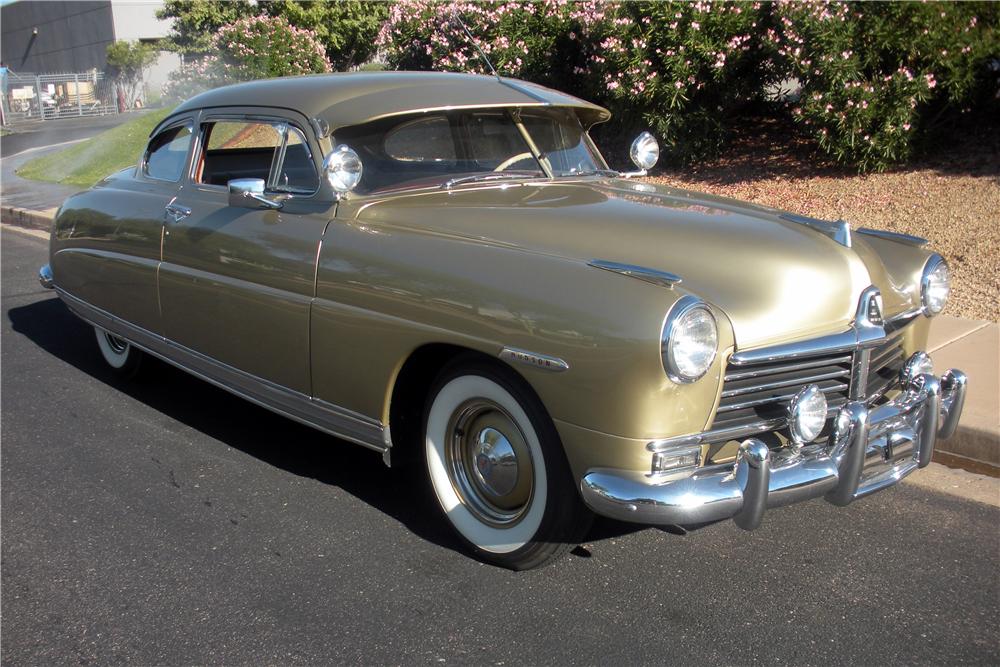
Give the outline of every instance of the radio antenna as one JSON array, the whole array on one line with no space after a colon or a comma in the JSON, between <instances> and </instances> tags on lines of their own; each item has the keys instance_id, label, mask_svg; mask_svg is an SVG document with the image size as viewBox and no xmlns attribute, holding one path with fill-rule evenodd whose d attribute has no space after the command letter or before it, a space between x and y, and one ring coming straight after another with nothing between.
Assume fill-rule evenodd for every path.
<instances>
[{"instance_id":1,"label":"radio antenna","mask_svg":"<svg viewBox=\"0 0 1000 667\"><path fill-rule=\"evenodd\" d=\"M457 23L470 43L475 47L483 61L487 64L492 73L497 79L498 82L503 83L499 74L486 54L475 39L465 23L458 14L457 9L453 9L452 16L453 22Z\"/></svg>"}]
</instances>

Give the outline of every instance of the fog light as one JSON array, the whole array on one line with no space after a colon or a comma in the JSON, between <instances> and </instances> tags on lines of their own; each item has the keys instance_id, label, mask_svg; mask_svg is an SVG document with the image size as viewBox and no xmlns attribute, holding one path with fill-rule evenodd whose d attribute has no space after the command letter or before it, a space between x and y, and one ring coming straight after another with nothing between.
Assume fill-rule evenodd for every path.
<instances>
[{"instance_id":1,"label":"fog light","mask_svg":"<svg viewBox=\"0 0 1000 667\"><path fill-rule=\"evenodd\" d=\"M690 447L663 452L657 452L653 454L652 461L652 474L658 474L672 472L686 468L692 467L696 467L700 464L701 456L701 446Z\"/></svg>"},{"instance_id":2,"label":"fog light","mask_svg":"<svg viewBox=\"0 0 1000 667\"><path fill-rule=\"evenodd\" d=\"M800 390L792 400L788 409L788 419L791 438L795 444L801 446L816 439L824 428L826 421L828 407L826 397L817 385L811 384Z\"/></svg>"},{"instance_id":3,"label":"fog light","mask_svg":"<svg viewBox=\"0 0 1000 667\"><path fill-rule=\"evenodd\" d=\"M900 379L904 388L908 386L917 378L923 374L933 374L933 363L931 358L926 352L918 351L911 356L900 372Z\"/></svg>"}]
</instances>

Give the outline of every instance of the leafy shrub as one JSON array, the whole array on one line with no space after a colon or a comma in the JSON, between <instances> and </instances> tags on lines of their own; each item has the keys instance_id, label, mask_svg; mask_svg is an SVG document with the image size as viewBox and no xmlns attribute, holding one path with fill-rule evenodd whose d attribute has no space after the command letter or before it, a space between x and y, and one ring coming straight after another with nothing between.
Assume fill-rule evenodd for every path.
<instances>
[{"instance_id":1,"label":"leafy shrub","mask_svg":"<svg viewBox=\"0 0 1000 667\"><path fill-rule=\"evenodd\" d=\"M219 29L212 41L212 54L188 64L172 76L164 95L174 99L185 99L201 90L238 81L326 72L332 70L324 50L315 32L294 27L285 18L262 16L240 19Z\"/></svg>"},{"instance_id":2,"label":"leafy shrub","mask_svg":"<svg viewBox=\"0 0 1000 667\"><path fill-rule=\"evenodd\" d=\"M855 165L862 171L881 170L910 156L917 130L930 130L933 119L951 106L960 108L977 100L988 105L989 89L998 90L988 63L999 55L996 42L997 6L978 3L788 3L775 6L776 25L765 32L764 41L771 48L773 68L801 82L801 98L792 110L793 117L821 148L840 162Z\"/></svg>"},{"instance_id":3,"label":"leafy shrub","mask_svg":"<svg viewBox=\"0 0 1000 667\"><path fill-rule=\"evenodd\" d=\"M995 105L999 81L990 67L1000 67L997 28L1000 23L1000 3L824 2L609 2L507 1L450 3L433 0L408 0L394 4L376 42L393 68L486 72L486 66L460 30L450 25L454 13L461 16L501 74L539 82L606 105L616 115L617 130L651 126L674 158L693 160L716 152L747 105L762 102L778 82L800 87L799 101L788 109L799 127L839 162L877 171L909 157L918 132L934 130L934 121L950 110Z\"/></svg>"},{"instance_id":4,"label":"leafy shrub","mask_svg":"<svg viewBox=\"0 0 1000 667\"><path fill-rule=\"evenodd\" d=\"M387 5L381 2L342 0L331 2L303 0L284 0L269 2L250 2L246 0L233 0L222 2L215 0L167 0L157 14L160 19L172 19L173 28L169 39L175 50L198 58L213 53L213 38L218 30L239 20L255 16L267 16L283 18L292 26L313 31L326 50L326 55L335 70L347 70L366 62L374 55L375 37L387 14Z\"/></svg>"},{"instance_id":5,"label":"leafy shrub","mask_svg":"<svg viewBox=\"0 0 1000 667\"><path fill-rule=\"evenodd\" d=\"M707 2L517 2L449 3L430 0L411 0L394 4L377 40L391 67L402 69L429 69L489 73L486 66L460 28L451 24L455 13L463 18L499 73L548 85L608 106L616 117L615 131L651 126L675 157L693 159L716 151L724 135L726 118L762 88L755 64L760 55L752 36L762 11L760 2L733 3L715 6Z\"/></svg>"}]
</instances>

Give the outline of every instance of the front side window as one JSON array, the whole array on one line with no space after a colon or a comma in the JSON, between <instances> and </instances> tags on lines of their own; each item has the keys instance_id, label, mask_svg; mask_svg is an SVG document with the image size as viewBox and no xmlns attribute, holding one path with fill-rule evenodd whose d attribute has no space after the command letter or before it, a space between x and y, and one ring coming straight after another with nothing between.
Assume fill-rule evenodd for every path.
<instances>
[{"instance_id":1,"label":"front side window","mask_svg":"<svg viewBox=\"0 0 1000 667\"><path fill-rule=\"evenodd\" d=\"M185 124L171 127L160 132L149 142L143 161L143 173L147 176L158 180L173 181L178 181L182 174L191 140L192 130L190 125Z\"/></svg>"},{"instance_id":2,"label":"front side window","mask_svg":"<svg viewBox=\"0 0 1000 667\"><path fill-rule=\"evenodd\" d=\"M400 188L436 187L455 179L476 178L541 178L547 175L542 163L556 176L571 176L596 173L607 167L593 149L575 113L564 109L522 110L519 115L520 127L516 110L485 109L466 111L453 111L388 118L338 130L333 139L334 145L346 144L358 153L364 165L362 180L355 191L362 194ZM529 136L540 154L540 161L534 154L524 134Z\"/></svg>"},{"instance_id":3,"label":"front side window","mask_svg":"<svg viewBox=\"0 0 1000 667\"><path fill-rule=\"evenodd\" d=\"M312 193L318 188L318 176L305 138L298 129L283 123L221 120L203 125L203 150L195 170L195 181L206 185L225 186L232 180L249 178L265 180L270 191L298 193Z\"/></svg>"}]
</instances>

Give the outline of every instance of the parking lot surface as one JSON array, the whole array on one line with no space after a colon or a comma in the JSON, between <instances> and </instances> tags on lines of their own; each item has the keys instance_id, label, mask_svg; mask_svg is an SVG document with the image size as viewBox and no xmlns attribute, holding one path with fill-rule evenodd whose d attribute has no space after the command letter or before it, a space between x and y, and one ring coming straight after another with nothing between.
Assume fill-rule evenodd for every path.
<instances>
[{"instance_id":1,"label":"parking lot surface","mask_svg":"<svg viewBox=\"0 0 1000 667\"><path fill-rule=\"evenodd\" d=\"M92 331L35 281L37 267L46 261L46 242L5 231L2 238L2 659L7 664L483 663L678 664L1000 664L1000 509L905 484L842 509L817 500L768 513L760 530L746 534L727 521L684 535L598 520L584 546L549 568L517 574L478 563L459 552L457 542L435 517L418 471L386 470L377 454L328 437L251 405L162 363L150 363L136 381L121 381L102 366Z\"/></svg>"}]
</instances>

